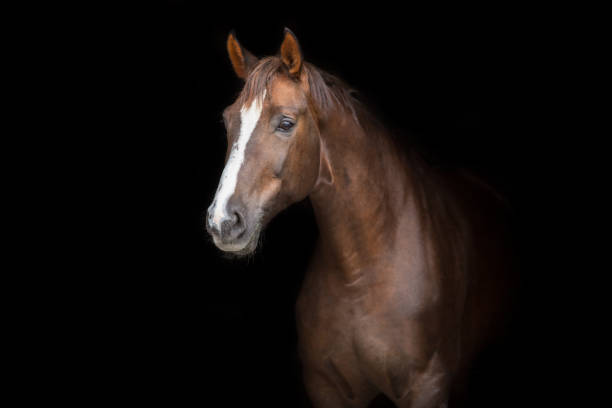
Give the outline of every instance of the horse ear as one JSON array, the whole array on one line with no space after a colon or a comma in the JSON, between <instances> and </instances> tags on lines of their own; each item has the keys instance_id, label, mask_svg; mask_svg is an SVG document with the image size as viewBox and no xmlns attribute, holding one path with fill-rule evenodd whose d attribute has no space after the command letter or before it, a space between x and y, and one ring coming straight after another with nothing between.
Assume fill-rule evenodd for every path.
<instances>
[{"instance_id":1,"label":"horse ear","mask_svg":"<svg viewBox=\"0 0 612 408\"><path fill-rule=\"evenodd\" d=\"M231 31L227 40L227 49L229 56L231 62L235 72L239 78L246 80L249 73L256 64L257 64L258 60L254 55L240 45L236 38L235 32Z\"/></svg>"},{"instance_id":2,"label":"horse ear","mask_svg":"<svg viewBox=\"0 0 612 408\"><path fill-rule=\"evenodd\" d=\"M295 34L287 28L284 29L284 38L280 49L281 60L287 69L291 77L295 78L299 77L302 66L303 58L299 44Z\"/></svg>"}]
</instances>

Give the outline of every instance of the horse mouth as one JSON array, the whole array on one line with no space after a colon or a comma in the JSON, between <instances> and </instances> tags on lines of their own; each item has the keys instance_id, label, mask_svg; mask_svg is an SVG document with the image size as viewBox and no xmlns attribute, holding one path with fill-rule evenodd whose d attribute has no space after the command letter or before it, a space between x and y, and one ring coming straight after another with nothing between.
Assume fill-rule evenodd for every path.
<instances>
[{"instance_id":1,"label":"horse mouth","mask_svg":"<svg viewBox=\"0 0 612 408\"><path fill-rule=\"evenodd\" d=\"M220 239L213 235L213 240L217 248L226 253L237 256L245 256L250 254L255 251L259 238L260 232L260 228L255 228L249 234L249 230L245 231L237 237L231 242L222 242Z\"/></svg>"}]
</instances>

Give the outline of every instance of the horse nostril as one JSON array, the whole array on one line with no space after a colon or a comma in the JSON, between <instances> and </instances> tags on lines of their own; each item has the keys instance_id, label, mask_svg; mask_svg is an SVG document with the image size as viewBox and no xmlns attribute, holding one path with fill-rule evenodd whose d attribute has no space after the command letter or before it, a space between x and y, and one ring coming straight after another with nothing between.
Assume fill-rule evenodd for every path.
<instances>
[{"instance_id":1,"label":"horse nostril","mask_svg":"<svg viewBox=\"0 0 612 408\"><path fill-rule=\"evenodd\" d=\"M245 227L244 217L242 216L240 212L235 211L232 215L233 220L233 224L231 230L231 234L232 238L238 238L244 232L246 228Z\"/></svg>"},{"instance_id":2,"label":"horse nostril","mask_svg":"<svg viewBox=\"0 0 612 408\"><path fill-rule=\"evenodd\" d=\"M234 218L234 222L235 226L239 226L243 224L243 218L239 212L234 212L233 216Z\"/></svg>"}]
</instances>

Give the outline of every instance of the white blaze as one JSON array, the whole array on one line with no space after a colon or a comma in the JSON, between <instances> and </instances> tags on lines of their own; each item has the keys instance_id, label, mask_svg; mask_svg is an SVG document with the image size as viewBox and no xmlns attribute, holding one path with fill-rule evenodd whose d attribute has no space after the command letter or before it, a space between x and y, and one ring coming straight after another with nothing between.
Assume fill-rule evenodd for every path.
<instances>
[{"instance_id":1,"label":"white blaze","mask_svg":"<svg viewBox=\"0 0 612 408\"><path fill-rule=\"evenodd\" d=\"M213 223L219 226L222 220L228 216L226 209L228 201L234 193L237 184L238 174L243 164L246 146L259 120L262 111L265 94L265 90L263 97L254 99L249 107L243 106L240 111L241 123L240 131L238 139L233 145L228 160L221 176L218 188L214 200L215 206L213 210Z\"/></svg>"}]
</instances>

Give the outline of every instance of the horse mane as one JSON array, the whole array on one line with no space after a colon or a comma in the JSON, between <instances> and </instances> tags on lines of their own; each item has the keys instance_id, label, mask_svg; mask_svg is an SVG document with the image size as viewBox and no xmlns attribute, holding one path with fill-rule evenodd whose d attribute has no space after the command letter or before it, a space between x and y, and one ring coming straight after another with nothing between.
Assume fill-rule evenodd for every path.
<instances>
[{"instance_id":1,"label":"horse mane","mask_svg":"<svg viewBox=\"0 0 612 408\"><path fill-rule=\"evenodd\" d=\"M450 172L430 163L423 155L413 139L392 131L382 124L377 116L356 97L357 92L342 80L308 62L304 62L302 68L308 82L311 100L318 118L324 119L339 109L350 115L361 128L373 137L387 138L403 156L414 185L414 192L424 226L431 234L442 235L445 230L440 223L455 224L456 230L460 230L456 224L462 217L457 212L449 186L453 181L449 178ZM269 84L280 74L286 73L286 69L279 56L262 57L250 72L238 99L240 106L248 105L256 98L261 97L268 88ZM455 172L461 178L469 181L487 190L502 203L504 199L497 194L494 189L478 178L464 171ZM433 218L433 213L439 216ZM440 236L441 241L446 240Z\"/></svg>"},{"instance_id":2,"label":"horse mane","mask_svg":"<svg viewBox=\"0 0 612 408\"><path fill-rule=\"evenodd\" d=\"M355 91L337 77L326 72L305 61L302 68L308 82L310 94L318 118L324 118L329 111L339 108L349 113L359 123L357 115L357 105L359 101L354 97ZM239 103L244 106L249 104L263 93L274 78L286 70L280 58L276 56L262 58L248 75L243 89L239 97Z\"/></svg>"},{"instance_id":3,"label":"horse mane","mask_svg":"<svg viewBox=\"0 0 612 408\"><path fill-rule=\"evenodd\" d=\"M357 92L342 80L308 62L304 62L302 69L307 79L311 98L318 117L324 119L339 109L351 115L357 124L372 137L388 138L399 151L403 152L406 163L410 172L414 175L415 189L422 212L428 214L426 208L432 205L433 197L439 194L440 178L436 171L427 162L417 150L404 136L391 131L381 124L379 120L356 96ZM250 105L252 101L264 94L268 89L269 84L280 74L286 73L286 69L278 55L261 58L251 71L238 98L238 102L241 106Z\"/></svg>"}]
</instances>

